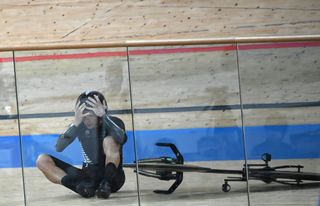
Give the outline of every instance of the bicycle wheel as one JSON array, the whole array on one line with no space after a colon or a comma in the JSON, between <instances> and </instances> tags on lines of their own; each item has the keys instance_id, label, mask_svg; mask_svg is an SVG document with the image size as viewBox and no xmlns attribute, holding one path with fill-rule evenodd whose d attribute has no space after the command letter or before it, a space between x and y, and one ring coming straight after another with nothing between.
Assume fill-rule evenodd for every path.
<instances>
[{"instance_id":1,"label":"bicycle wheel","mask_svg":"<svg viewBox=\"0 0 320 206\"><path fill-rule=\"evenodd\" d=\"M259 179L270 179L274 180L281 179L285 179L299 181L305 180L312 181L320 181L320 175L319 173L303 172L284 171L280 171L274 170L275 171L269 170L271 171L257 170L251 170L249 176L250 177L256 178Z\"/></svg>"}]
</instances>

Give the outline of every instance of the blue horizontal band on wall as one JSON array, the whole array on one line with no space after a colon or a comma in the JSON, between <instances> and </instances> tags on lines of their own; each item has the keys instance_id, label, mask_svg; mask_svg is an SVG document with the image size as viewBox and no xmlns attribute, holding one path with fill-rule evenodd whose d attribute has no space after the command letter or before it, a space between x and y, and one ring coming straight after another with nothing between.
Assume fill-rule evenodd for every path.
<instances>
[{"instance_id":1,"label":"blue horizontal band on wall","mask_svg":"<svg viewBox=\"0 0 320 206\"><path fill-rule=\"evenodd\" d=\"M138 159L165 156L174 156L170 149L154 146L158 142L168 142L176 144L183 155L186 161L195 161L240 160L244 160L243 149L243 142L241 134L241 128L237 127L223 127L219 128L203 128L160 130L136 131L136 139ZM253 126L245 128L246 135L248 156L249 160L255 160L260 159L261 154L267 152L271 153L274 159L320 158L320 123L313 125L291 125L269 126ZM80 165L83 159L80 149L79 142L75 141L61 153L55 152L54 147L59 134L45 134L43 135L26 135L22 136L24 165L27 167L34 167L37 156L42 153L50 154L74 165ZM19 136L2 136L0 139L0 168L16 168L21 166L20 157L19 140ZM124 147L124 163L130 163L134 161L134 153L133 132L128 130L128 141Z\"/></svg>"},{"instance_id":2,"label":"blue horizontal band on wall","mask_svg":"<svg viewBox=\"0 0 320 206\"><path fill-rule=\"evenodd\" d=\"M138 114L145 113L159 113L180 112L184 112L207 111L216 111L223 110L221 111L230 110L237 110L241 109L241 105L216 105L214 106L202 106L180 107L154 108L134 109L133 112ZM245 109L264 109L287 108L310 107L320 106L320 101L316 101L314 102L302 102L280 103L275 103L253 104L244 104L243 107ZM56 113L46 113L24 114L20 114L20 118L24 119L35 118L47 118L66 117L70 117L74 116L74 112L60 112ZM128 114L132 113L130 109L125 109L123 110L110 110L109 112L111 115ZM16 119L19 117L16 115L0 115L0 120Z\"/></svg>"}]
</instances>

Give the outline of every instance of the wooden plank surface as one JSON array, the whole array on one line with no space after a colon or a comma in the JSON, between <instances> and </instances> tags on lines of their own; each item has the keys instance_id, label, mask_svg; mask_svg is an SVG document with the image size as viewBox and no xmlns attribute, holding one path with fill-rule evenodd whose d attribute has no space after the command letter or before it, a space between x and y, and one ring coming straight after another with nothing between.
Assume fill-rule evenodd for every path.
<instances>
[{"instance_id":1,"label":"wooden plank surface","mask_svg":"<svg viewBox=\"0 0 320 206\"><path fill-rule=\"evenodd\" d=\"M7 114L16 114L17 110L16 103L16 95L15 88L14 73L14 69L13 62L0 62L0 90L1 88L0 97L0 115ZM0 58L12 58L12 52L0 52Z\"/></svg>"},{"instance_id":2,"label":"wooden plank surface","mask_svg":"<svg viewBox=\"0 0 320 206\"><path fill-rule=\"evenodd\" d=\"M236 57L234 51L207 52L134 55L130 57L130 68L133 97L133 108L142 109L186 108L184 112L136 113L135 118L136 129L142 130L149 129L164 129L235 126L241 126L238 76L236 66ZM72 59L56 59L25 61L17 62L16 66L18 85L20 114L25 115L46 114L48 115L61 112L72 112L75 100L80 93L87 89L96 89L102 91L106 96L110 110L131 110L130 100L128 67L125 56ZM314 47L302 48L288 48L249 50L240 51L240 71L242 91L242 99L244 104L251 104L305 102L314 102L319 101L319 56L319 47ZM319 107L300 108L283 108L245 109L244 114L245 125L300 124L319 124ZM11 62L0 63L3 76L1 80L2 99L0 103L1 115L16 115L16 107L13 66ZM28 134L55 133L64 130L65 126L72 122L72 117L22 119L22 134ZM55 55L92 54L99 52L124 52L124 49L67 50L22 52L16 52L17 58L34 57L41 55ZM239 105L238 109L233 110L207 111L188 111L187 107L204 106L218 106L221 105ZM3 121L0 127L2 135L15 134L16 121ZM150 51L156 52L162 49L182 49L195 48L194 46L186 47L156 47L134 48L129 52ZM266 124L269 115L273 113L280 113L287 117L281 120L274 119ZM131 129L131 117L130 114L123 116L128 129ZM220 45L195 47L199 48L214 48ZM10 53L3 53L3 57L10 57Z\"/></svg>"},{"instance_id":3,"label":"wooden plank surface","mask_svg":"<svg viewBox=\"0 0 320 206\"><path fill-rule=\"evenodd\" d=\"M252 0L176 1L101 1L57 0L53 1L41 0L3 0L0 4L0 41L2 47L49 44L75 44L83 42L94 43L123 40L149 40L196 38L319 34L320 12L320 1L283 0L257 1ZM231 52L184 54L131 57L134 108L176 107L233 104L239 104L239 95L235 53ZM101 91L106 95L111 109L130 109L130 103L126 56L122 57L21 62L17 63L17 71L20 108L22 114L72 112L76 96L84 90L93 88ZM240 52L240 65L243 87L244 103L250 103L306 101L319 101L319 49L299 49ZM224 176L200 176L187 174L180 191L167 198L152 193L153 187L166 187L165 183L159 184L157 180L141 178L141 197L142 205L179 205L187 202L191 205L247 205L246 188L244 184L235 184L231 194L222 193L220 189ZM109 205L137 205L136 179L133 171L127 171L127 181L122 191L114 195L110 200L84 199L61 187L51 184L34 168L27 168L25 172L27 205L99 205L103 202ZM153 129L168 129L200 127L241 126L240 110L230 111L207 111L171 113L135 114L136 129L146 130ZM316 205L319 188L291 189L276 185L266 185L262 183L251 183L251 204L262 205L288 204L293 205ZM244 115L245 125L288 124L319 124L319 107L303 108L245 110ZM12 62L0 62L0 115L17 115L13 67ZM1 205L23 205L21 169L1 169L0 181ZM43 118L21 119L21 134L42 134L59 133L72 121L73 117L59 117L55 118ZM16 57L44 55L110 51L127 51L121 49L19 52ZM0 129L0 136L18 135L17 120L1 120ZM291 160L295 163L301 162L309 171L319 171L318 160ZM242 161L206 163L210 166L237 167L242 165ZM132 129L130 115L120 115L124 120L128 130ZM11 52L6 53L0 52L0 58L7 58L12 56ZM290 161L281 161L278 163L290 163Z\"/></svg>"},{"instance_id":4,"label":"wooden plank surface","mask_svg":"<svg viewBox=\"0 0 320 206\"><path fill-rule=\"evenodd\" d=\"M163 1L140 1L136 0L126 1L107 1L57 0L53 1L43 0L26 0L20 1L2 0L0 6L0 38L1 46L20 46L34 44L82 43L80 42L92 43L122 40L171 39L221 37L292 35L319 34L320 12L320 3L316 0L301 1L297 0L272 0L268 1L258 0L234 0L224 1L220 0L188 1L169 0Z\"/></svg>"},{"instance_id":5,"label":"wooden plank surface","mask_svg":"<svg viewBox=\"0 0 320 206\"><path fill-rule=\"evenodd\" d=\"M165 196L153 193L153 189L167 189L171 182L162 181L141 176L139 177L141 200L142 205L179 205L183 204L198 205L219 205L223 206L228 205L247 205L247 195L246 184L243 182L238 183L234 182L230 182L232 189L228 194L221 191L221 187L227 175L217 174L208 174L186 173L182 184L173 194ZM66 204L71 206L88 205L98 205L102 204L113 205L137 205L136 176L130 168L125 170L127 178L125 185L118 193L112 194L110 199L106 200L102 200L97 198L84 199L71 191L59 185L51 184L36 168L27 168L25 171L25 180L27 200L27 204L33 206L49 205L52 206ZM253 205L287 205L304 206L306 205L311 206L315 205L318 200L318 196L319 186L313 186L298 188L293 188L289 186L276 184L277 183L268 184L258 181L250 181L250 197ZM1 169L0 184L1 197L0 202L2 206L17 205L23 205L21 179L21 170L17 169ZM302 160L283 160L273 161L272 165L291 164L301 164L305 166L304 171L308 171L319 172L319 161L306 159ZM219 168L238 169L242 167L243 161L230 161L224 162L217 161L213 162L209 162L191 163L201 166Z\"/></svg>"},{"instance_id":6,"label":"wooden plank surface","mask_svg":"<svg viewBox=\"0 0 320 206\"><path fill-rule=\"evenodd\" d=\"M78 96L83 92L87 90L97 90L105 94L109 108L114 110L121 109L126 109L130 108L128 75L126 57L119 56L110 58L90 58L72 59L37 61L18 62L16 66L20 107L20 114L37 113L60 112L68 112L73 111L75 102ZM21 56L30 56L51 54L68 54L79 53L79 51L69 50L71 51L32 52L19 52L16 54L17 58ZM105 50L85 50L80 52L111 52L115 50L111 49ZM122 48L115 51L125 51Z\"/></svg>"}]
</instances>

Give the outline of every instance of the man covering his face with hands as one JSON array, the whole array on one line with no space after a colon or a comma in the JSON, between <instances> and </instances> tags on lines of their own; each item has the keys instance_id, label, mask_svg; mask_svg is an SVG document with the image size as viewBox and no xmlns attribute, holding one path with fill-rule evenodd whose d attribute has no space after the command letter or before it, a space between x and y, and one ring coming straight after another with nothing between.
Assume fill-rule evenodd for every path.
<instances>
[{"instance_id":1,"label":"man covering his face with hands","mask_svg":"<svg viewBox=\"0 0 320 206\"><path fill-rule=\"evenodd\" d=\"M48 180L54 183L63 185L68 188L84 197L92 197L96 194L100 198L108 198L112 192L117 192L123 185L125 181L125 175L122 166L122 148L127 140L124 123L121 119L108 115L108 110L107 103L104 97L100 92L94 91L82 93L77 99L75 107L75 116L74 121L64 133L59 136L56 146L56 151L61 152L77 138L80 142L82 152L84 161L81 169L75 167L48 154L40 154L37 160L37 167L41 170Z\"/></svg>"}]
</instances>

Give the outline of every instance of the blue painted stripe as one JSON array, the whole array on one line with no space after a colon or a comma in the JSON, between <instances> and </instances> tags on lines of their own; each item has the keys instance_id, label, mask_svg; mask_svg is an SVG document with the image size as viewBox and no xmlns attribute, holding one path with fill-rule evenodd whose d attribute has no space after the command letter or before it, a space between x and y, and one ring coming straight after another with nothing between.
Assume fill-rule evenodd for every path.
<instances>
[{"instance_id":1,"label":"blue painted stripe","mask_svg":"<svg viewBox=\"0 0 320 206\"><path fill-rule=\"evenodd\" d=\"M183 129L161 130L150 130L136 131L136 140L137 144L138 158L146 158L164 156L173 156L172 152L167 148L161 148L154 145L158 142L168 142L176 144L179 149L184 156L186 161L234 160L241 160L244 158L243 151L243 144L240 127L223 127L219 128L197 128ZM265 152L271 153L274 159L320 158L320 123L313 125L265 126L255 126L245 127L246 131L247 149L249 159L260 159L260 155ZM43 135L26 135L22 136L24 164L27 167L34 167L37 156L42 153L45 153L53 155L72 164L82 164L82 156L78 140L74 142L63 152L59 153L55 152L54 147L58 134L45 134ZM21 166L19 144L19 136L2 136L0 139L0 168L15 168ZM134 161L134 153L133 132L128 130L128 141L124 147L124 162L129 163Z\"/></svg>"}]
</instances>

